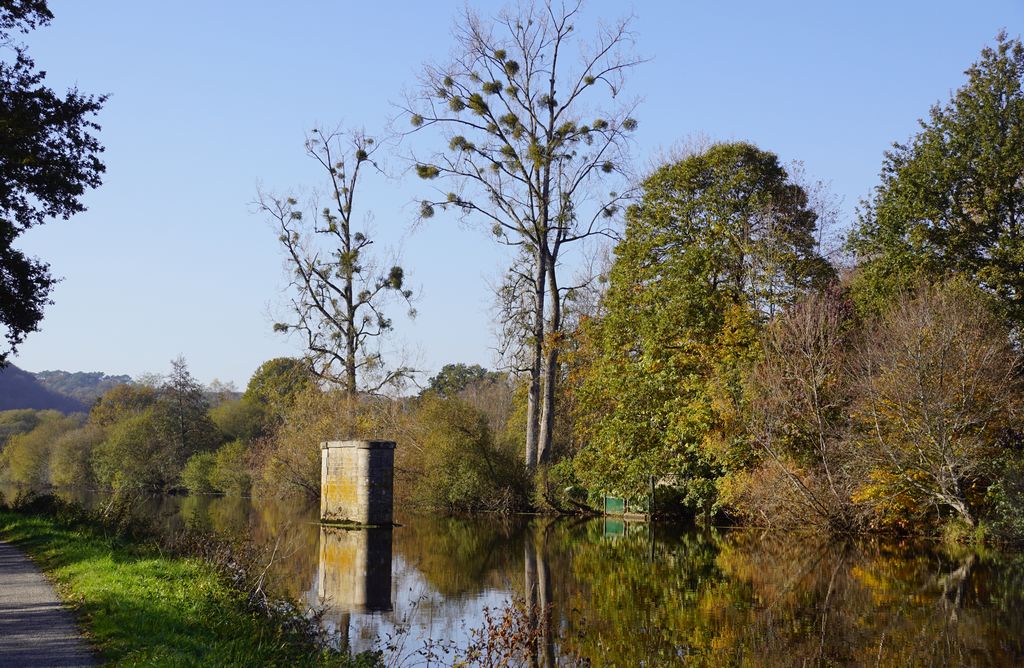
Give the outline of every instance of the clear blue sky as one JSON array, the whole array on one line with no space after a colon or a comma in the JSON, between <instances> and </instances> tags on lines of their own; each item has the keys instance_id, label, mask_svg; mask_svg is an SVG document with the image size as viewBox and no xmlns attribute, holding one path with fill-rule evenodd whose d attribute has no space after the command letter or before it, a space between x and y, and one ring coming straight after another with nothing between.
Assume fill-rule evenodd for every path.
<instances>
[{"instance_id":1,"label":"clear blue sky","mask_svg":"<svg viewBox=\"0 0 1024 668\"><path fill-rule=\"evenodd\" d=\"M31 51L53 85L112 94L100 118L107 170L104 186L87 196L88 213L31 231L22 244L66 279L56 289L41 332L31 335L13 362L26 369L97 370L135 375L167 370L169 359L183 353L200 381L229 380L242 387L262 360L300 353L299 343L270 332L285 280L275 234L251 207L258 184L273 192L315 184L316 173L303 155L302 137L316 122L381 128L424 61L443 60L452 47L449 30L462 2L137 2L50 0L56 21L28 37ZM1024 31L1022 0L841 2L635 2L638 52L653 59L634 73L627 92L640 98L637 165L689 135L750 140L782 157L804 161L809 176L830 182L848 224L855 205L874 186L885 148L915 131L916 120L963 82L963 72L1003 27L1015 37ZM455 361L493 365L489 282L500 274L506 255L481 231L467 228L443 213L416 231L410 229L422 184L408 177L368 182L363 207L371 209L381 246L400 253L413 287L422 293L415 322L396 317L398 340L427 371ZM614 18L629 7L623 3L591 1L586 14ZM501 3L470 3L484 13L494 13Z\"/></svg>"}]
</instances>

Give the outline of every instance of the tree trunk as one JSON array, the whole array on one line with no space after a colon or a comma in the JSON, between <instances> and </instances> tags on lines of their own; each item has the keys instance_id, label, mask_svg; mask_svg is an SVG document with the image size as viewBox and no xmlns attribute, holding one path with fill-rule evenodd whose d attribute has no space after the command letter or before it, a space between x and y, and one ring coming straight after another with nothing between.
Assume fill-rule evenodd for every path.
<instances>
[{"instance_id":1,"label":"tree trunk","mask_svg":"<svg viewBox=\"0 0 1024 668\"><path fill-rule=\"evenodd\" d=\"M561 306L558 294L558 283L551 256L546 260L549 264L547 273L549 296L551 303L551 312L547 327L547 350L542 367L543 397L541 429L538 445L538 463L542 464L550 459L556 406L556 386L558 377L561 319Z\"/></svg>"},{"instance_id":2,"label":"tree trunk","mask_svg":"<svg viewBox=\"0 0 1024 668\"><path fill-rule=\"evenodd\" d=\"M357 353L358 343L356 326L357 308L354 299L354 274L349 265L345 270L344 281L344 294L346 310L345 353L345 364L346 392L350 397L355 395L357 391ZM351 243L349 233L349 227L346 221L343 227L343 245L346 255L351 252Z\"/></svg>"},{"instance_id":3,"label":"tree trunk","mask_svg":"<svg viewBox=\"0 0 1024 668\"><path fill-rule=\"evenodd\" d=\"M538 247L536 261L536 271L533 288L534 292L531 355L530 384L528 396L525 463L529 471L534 471L538 462L541 403L541 377L543 365L543 344L545 328L544 307L546 274L547 266L541 251Z\"/></svg>"},{"instance_id":4,"label":"tree trunk","mask_svg":"<svg viewBox=\"0 0 1024 668\"><path fill-rule=\"evenodd\" d=\"M353 348L347 353L345 366L346 380L346 386L345 390L347 395L352 396L356 395L357 387L356 364L353 342Z\"/></svg>"},{"instance_id":5,"label":"tree trunk","mask_svg":"<svg viewBox=\"0 0 1024 668\"><path fill-rule=\"evenodd\" d=\"M961 519L965 521L970 528L976 527L976 522L966 502L959 498L951 498L948 502L953 509L960 515Z\"/></svg>"}]
</instances>

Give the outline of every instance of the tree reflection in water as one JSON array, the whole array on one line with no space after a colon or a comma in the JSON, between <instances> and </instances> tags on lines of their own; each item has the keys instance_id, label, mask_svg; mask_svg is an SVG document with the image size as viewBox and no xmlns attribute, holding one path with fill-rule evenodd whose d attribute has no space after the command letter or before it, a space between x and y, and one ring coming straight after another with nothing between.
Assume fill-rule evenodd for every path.
<instances>
[{"instance_id":1,"label":"tree reflection in water","mask_svg":"<svg viewBox=\"0 0 1024 668\"><path fill-rule=\"evenodd\" d=\"M1020 665L1023 656L1021 590L1011 583L1020 581L1021 558L947 553L925 544L827 541L745 531L726 534L688 532L651 539L647 527L610 542L569 539L572 582L568 607L583 606L588 624L582 633L567 635L564 652L589 658L594 665L617 665L640 661L650 664L785 666L800 665Z\"/></svg>"}]
</instances>

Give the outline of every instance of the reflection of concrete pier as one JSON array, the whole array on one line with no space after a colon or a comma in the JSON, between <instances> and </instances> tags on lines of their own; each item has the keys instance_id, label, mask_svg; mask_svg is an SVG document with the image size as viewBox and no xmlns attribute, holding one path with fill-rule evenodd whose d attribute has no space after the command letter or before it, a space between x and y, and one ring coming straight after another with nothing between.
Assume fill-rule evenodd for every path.
<instances>
[{"instance_id":1,"label":"reflection of concrete pier","mask_svg":"<svg viewBox=\"0 0 1024 668\"><path fill-rule=\"evenodd\" d=\"M353 530L324 526L320 530L318 592L319 602L327 608L329 615L337 614L343 616L350 613L385 612L392 610L391 590L392 532L391 528Z\"/></svg>"}]
</instances>

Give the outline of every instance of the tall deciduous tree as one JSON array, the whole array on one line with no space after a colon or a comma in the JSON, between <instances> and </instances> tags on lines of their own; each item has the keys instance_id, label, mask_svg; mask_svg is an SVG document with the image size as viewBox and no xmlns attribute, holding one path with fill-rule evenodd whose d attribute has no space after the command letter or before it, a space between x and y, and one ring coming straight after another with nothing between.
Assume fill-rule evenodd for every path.
<instances>
[{"instance_id":1,"label":"tall deciduous tree","mask_svg":"<svg viewBox=\"0 0 1024 668\"><path fill-rule=\"evenodd\" d=\"M628 210L625 237L617 247L602 318L587 325L590 350L579 399L582 450L577 454L581 477L591 486L626 494L642 492L650 474L683 473L690 504L707 510L721 466L743 449L733 447L743 436L736 409L741 399L740 371L755 358L759 322L809 288L821 286L835 276L832 268L817 252L815 236L817 218L802 188L792 182L775 155L745 143L715 144L703 152L658 169L644 182L640 202Z\"/></svg>"},{"instance_id":2,"label":"tall deciduous tree","mask_svg":"<svg viewBox=\"0 0 1024 668\"><path fill-rule=\"evenodd\" d=\"M967 70L967 81L946 104L933 106L928 119L920 121L921 130L905 144L895 144L885 155L880 182L872 199L865 206L850 243L861 267L861 275L854 287L859 307L866 312L881 310L896 292L915 287L921 274L941 275L952 271L967 277L997 298L1003 313L1017 329L1024 325L1024 169L1024 44L1001 33L995 46L983 49L980 60Z\"/></svg>"},{"instance_id":3,"label":"tall deciduous tree","mask_svg":"<svg viewBox=\"0 0 1024 668\"><path fill-rule=\"evenodd\" d=\"M417 93L406 106L413 128L436 130L447 146L415 161L418 175L425 179L445 179L454 189L422 202L422 216L432 216L436 207L454 207L468 218L488 224L500 242L521 248L517 297L528 305L526 370L529 374L526 462L530 468L545 460L550 452L555 413L555 386L559 375L563 303L568 287L558 272L567 246L592 236L613 234L610 225L623 194L608 183L610 178L622 174L627 164L628 134L636 128L629 104L601 110L621 92L625 74L639 62L631 53L630 18L600 28L589 42L577 34L577 24L581 19L581 3L548 0L516 6L488 22L469 10L455 28L455 56L448 64L426 67Z\"/></svg>"},{"instance_id":4,"label":"tall deciduous tree","mask_svg":"<svg viewBox=\"0 0 1024 668\"><path fill-rule=\"evenodd\" d=\"M397 295L408 303L413 293L404 287L404 271L399 265L384 270L369 258L368 248L374 242L356 223L354 206L357 188L365 168L378 168L373 156L381 145L362 132L323 132L317 128L305 141L306 152L323 170L327 178L326 204L319 208L315 196L302 205L296 198L259 194L258 207L275 223L291 274L291 315L289 320L274 325L275 331L300 333L304 337L311 371L319 377L343 388L350 396L361 390L376 392L409 372L404 368L386 369L380 342L393 328L392 321L384 312L388 295Z\"/></svg>"},{"instance_id":5,"label":"tall deciduous tree","mask_svg":"<svg viewBox=\"0 0 1024 668\"><path fill-rule=\"evenodd\" d=\"M99 158L102 148L94 134L100 127L92 120L106 98L84 95L74 88L61 95L45 85L45 72L38 70L24 47L12 40L12 33L24 33L49 23L53 17L44 0L0 0L0 51L5 52L0 67L0 324L5 330L6 345L0 351L0 366L28 334L38 329L50 292L56 281L45 262L28 256L13 246L17 238L28 229L55 217L66 218L85 209L81 199L86 189L98 186L105 168Z\"/></svg>"}]
</instances>

